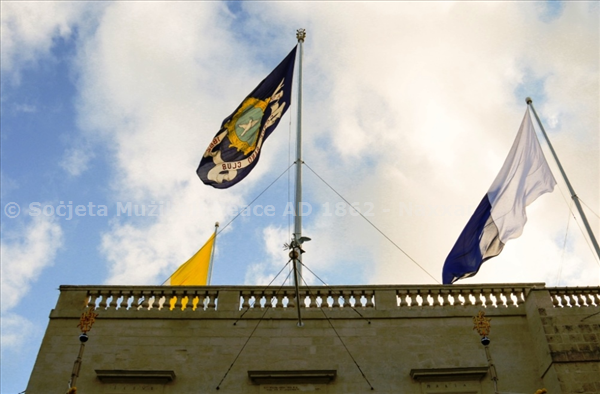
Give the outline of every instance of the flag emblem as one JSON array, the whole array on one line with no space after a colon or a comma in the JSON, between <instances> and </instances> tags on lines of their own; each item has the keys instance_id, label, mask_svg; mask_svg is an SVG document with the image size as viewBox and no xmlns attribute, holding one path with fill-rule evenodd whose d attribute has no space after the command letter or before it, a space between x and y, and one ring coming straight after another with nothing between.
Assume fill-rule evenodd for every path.
<instances>
[{"instance_id":1,"label":"flag emblem","mask_svg":"<svg viewBox=\"0 0 600 394\"><path fill-rule=\"evenodd\" d=\"M245 178L258 162L263 143L277 126L281 118L290 106L294 63L295 64L296 46L285 59L249 94L232 114L224 120L219 131L215 136L204 153L197 170L198 175L203 182L216 188L228 188Z\"/></svg>"}]
</instances>

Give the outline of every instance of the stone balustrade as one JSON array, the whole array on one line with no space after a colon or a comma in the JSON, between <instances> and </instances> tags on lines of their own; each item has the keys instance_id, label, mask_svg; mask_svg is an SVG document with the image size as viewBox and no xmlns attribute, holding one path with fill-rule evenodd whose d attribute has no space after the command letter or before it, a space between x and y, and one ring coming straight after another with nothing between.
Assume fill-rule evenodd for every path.
<instances>
[{"instance_id":1,"label":"stone balustrade","mask_svg":"<svg viewBox=\"0 0 600 394\"><path fill-rule=\"evenodd\" d=\"M554 307L581 307L600 306L600 293L599 288L589 287L582 288L576 287L556 287L554 288L548 288L552 301Z\"/></svg>"},{"instance_id":2,"label":"stone balustrade","mask_svg":"<svg viewBox=\"0 0 600 394\"><path fill-rule=\"evenodd\" d=\"M374 308L375 289L371 287L367 288L354 289L350 288L312 287L301 287L299 296L302 308L318 308L322 307L333 308L344 308L351 307ZM268 306L272 308L295 308L295 290L287 288L282 290L272 289L260 289L242 290L240 295L242 300L241 307L243 309L264 308Z\"/></svg>"},{"instance_id":3,"label":"stone balustrade","mask_svg":"<svg viewBox=\"0 0 600 394\"><path fill-rule=\"evenodd\" d=\"M215 310L218 293L218 290L207 287L174 287L170 286L150 287L129 286L125 287L101 286L103 287L93 287L87 291L88 298L86 306L101 310L192 310L196 311Z\"/></svg>"},{"instance_id":4,"label":"stone balustrade","mask_svg":"<svg viewBox=\"0 0 600 394\"><path fill-rule=\"evenodd\" d=\"M490 285L374 285L352 286L316 286L300 287L300 307L306 310L317 310L322 307L331 310L358 309L365 310L412 310L457 309L468 307L504 309L508 310L522 307L531 291L545 291L549 304L556 308L600 306L600 287L566 288L547 288L542 284L496 284ZM296 309L295 289L289 286L281 287L237 286L197 286L193 287L173 286L61 286L61 295L83 298L83 305L101 310L123 313L127 311L159 311L165 313L172 311L183 311L205 313L216 311L262 310L269 308L282 311ZM82 305L74 300L74 304Z\"/></svg>"},{"instance_id":5,"label":"stone balustrade","mask_svg":"<svg viewBox=\"0 0 600 394\"><path fill-rule=\"evenodd\" d=\"M449 307L467 306L494 307L520 307L525 301L526 296L531 287L510 285L509 287L499 286L479 286L474 287L454 286L432 286L424 287L401 288L397 290L398 304L400 308L411 307L438 307L442 306Z\"/></svg>"}]
</instances>

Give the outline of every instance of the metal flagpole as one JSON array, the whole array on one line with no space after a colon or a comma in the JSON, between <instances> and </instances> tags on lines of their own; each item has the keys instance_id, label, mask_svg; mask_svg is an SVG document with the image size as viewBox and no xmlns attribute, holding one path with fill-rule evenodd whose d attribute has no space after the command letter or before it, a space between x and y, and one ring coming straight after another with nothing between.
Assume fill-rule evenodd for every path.
<instances>
[{"instance_id":1,"label":"metal flagpole","mask_svg":"<svg viewBox=\"0 0 600 394\"><path fill-rule=\"evenodd\" d=\"M214 236L209 264L208 276L207 281L207 285L210 286L211 284L212 272L212 268L214 257L214 253L216 245L216 243L217 231L219 226L219 222L216 222L215 225Z\"/></svg>"},{"instance_id":2,"label":"metal flagpole","mask_svg":"<svg viewBox=\"0 0 600 394\"><path fill-rule=\"evenodd\" d=\"M299 69L298 86L298 104L297 137L296 181L295 200L295 211L294 240L293 268L294 282L296 293L296 301L298 316L298 326L303 326L301 314L299 295L299 279L302 274L302 267L301 263L302 259L301 241L302 231L302 218L301 214L302 192L302 136L301 132L302 116L302 69L303 45L306 34L305 29L298 29L296 35L299 47L299 61L298 65Z\"/></svg>"},{"instance_id":3,"label":"metal flagpole","mask_svg":"<svg viewBox=\"0 0 600 394\"><path fill-rule=\"evenodd\" d=\"M543 135L547 143L562 175L565 181L570 193L573 200L582 219L585 228L596 252L600 260L600 247L594 235L587 219L585 215L578 197L575 192L571 185L561 164L557 156L541 122L533 106L531 98L527 97L526 102L531 108L540 127Z\"/></svg>"}]
</instances>

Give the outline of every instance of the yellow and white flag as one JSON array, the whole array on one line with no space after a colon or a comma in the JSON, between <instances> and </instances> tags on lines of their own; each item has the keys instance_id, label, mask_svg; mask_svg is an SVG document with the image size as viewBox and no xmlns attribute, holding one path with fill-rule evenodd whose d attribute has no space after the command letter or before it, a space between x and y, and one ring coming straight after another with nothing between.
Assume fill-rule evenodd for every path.
<instances>
[{"instance_id":1,"label":"yellow and white flag","mask_svg":"<svg viewBox=\"0 0 600 394\"><path fill-rule=\"evenodd\" d=\"M195 254L186 262L179 267L162 285L181 286L204 286L208 284L209 269L212 251L216 234L214 232L209 239L199 251Z\"/></svg>"}]
</instances>

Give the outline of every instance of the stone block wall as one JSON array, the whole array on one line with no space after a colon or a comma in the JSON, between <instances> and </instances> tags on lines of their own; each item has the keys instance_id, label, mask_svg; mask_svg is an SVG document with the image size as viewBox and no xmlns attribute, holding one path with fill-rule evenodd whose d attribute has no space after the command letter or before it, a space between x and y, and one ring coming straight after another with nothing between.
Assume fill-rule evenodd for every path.
<instances>
[{"instance_id":1,"label":"stone block wall","mask_svg":"<svg viewBox=\"0 0 600 394\"><path fill-rule=\"evenodd\" d=\"M493 393L494 387L484 349L473 327L473 317L481 310L492 321L490 352L498 374L498 392L533 393L544 386L551 393L598 393L598 316L600 300L599 288L590 289L583 299L578 292L573 302L573 289L547 289L541 284L500 284L473 286L354 286L301 288L300 301L304 327L297 327L297 308L291 287L276 290L245 286L225 287L158 287L62 286L57 306L51 313L50 320L27 390L28 394L65 391L79 348L77 324L84 309L94 308L99 315L88 337L77 382L78 392L125 394L131 392L260 394L273 391L315 391L332 394L346 394L370 392L427 394L448 392ZM271 370L289 379L260 382L250 376L267 376Z\"/></svg>"}]
</instances>

